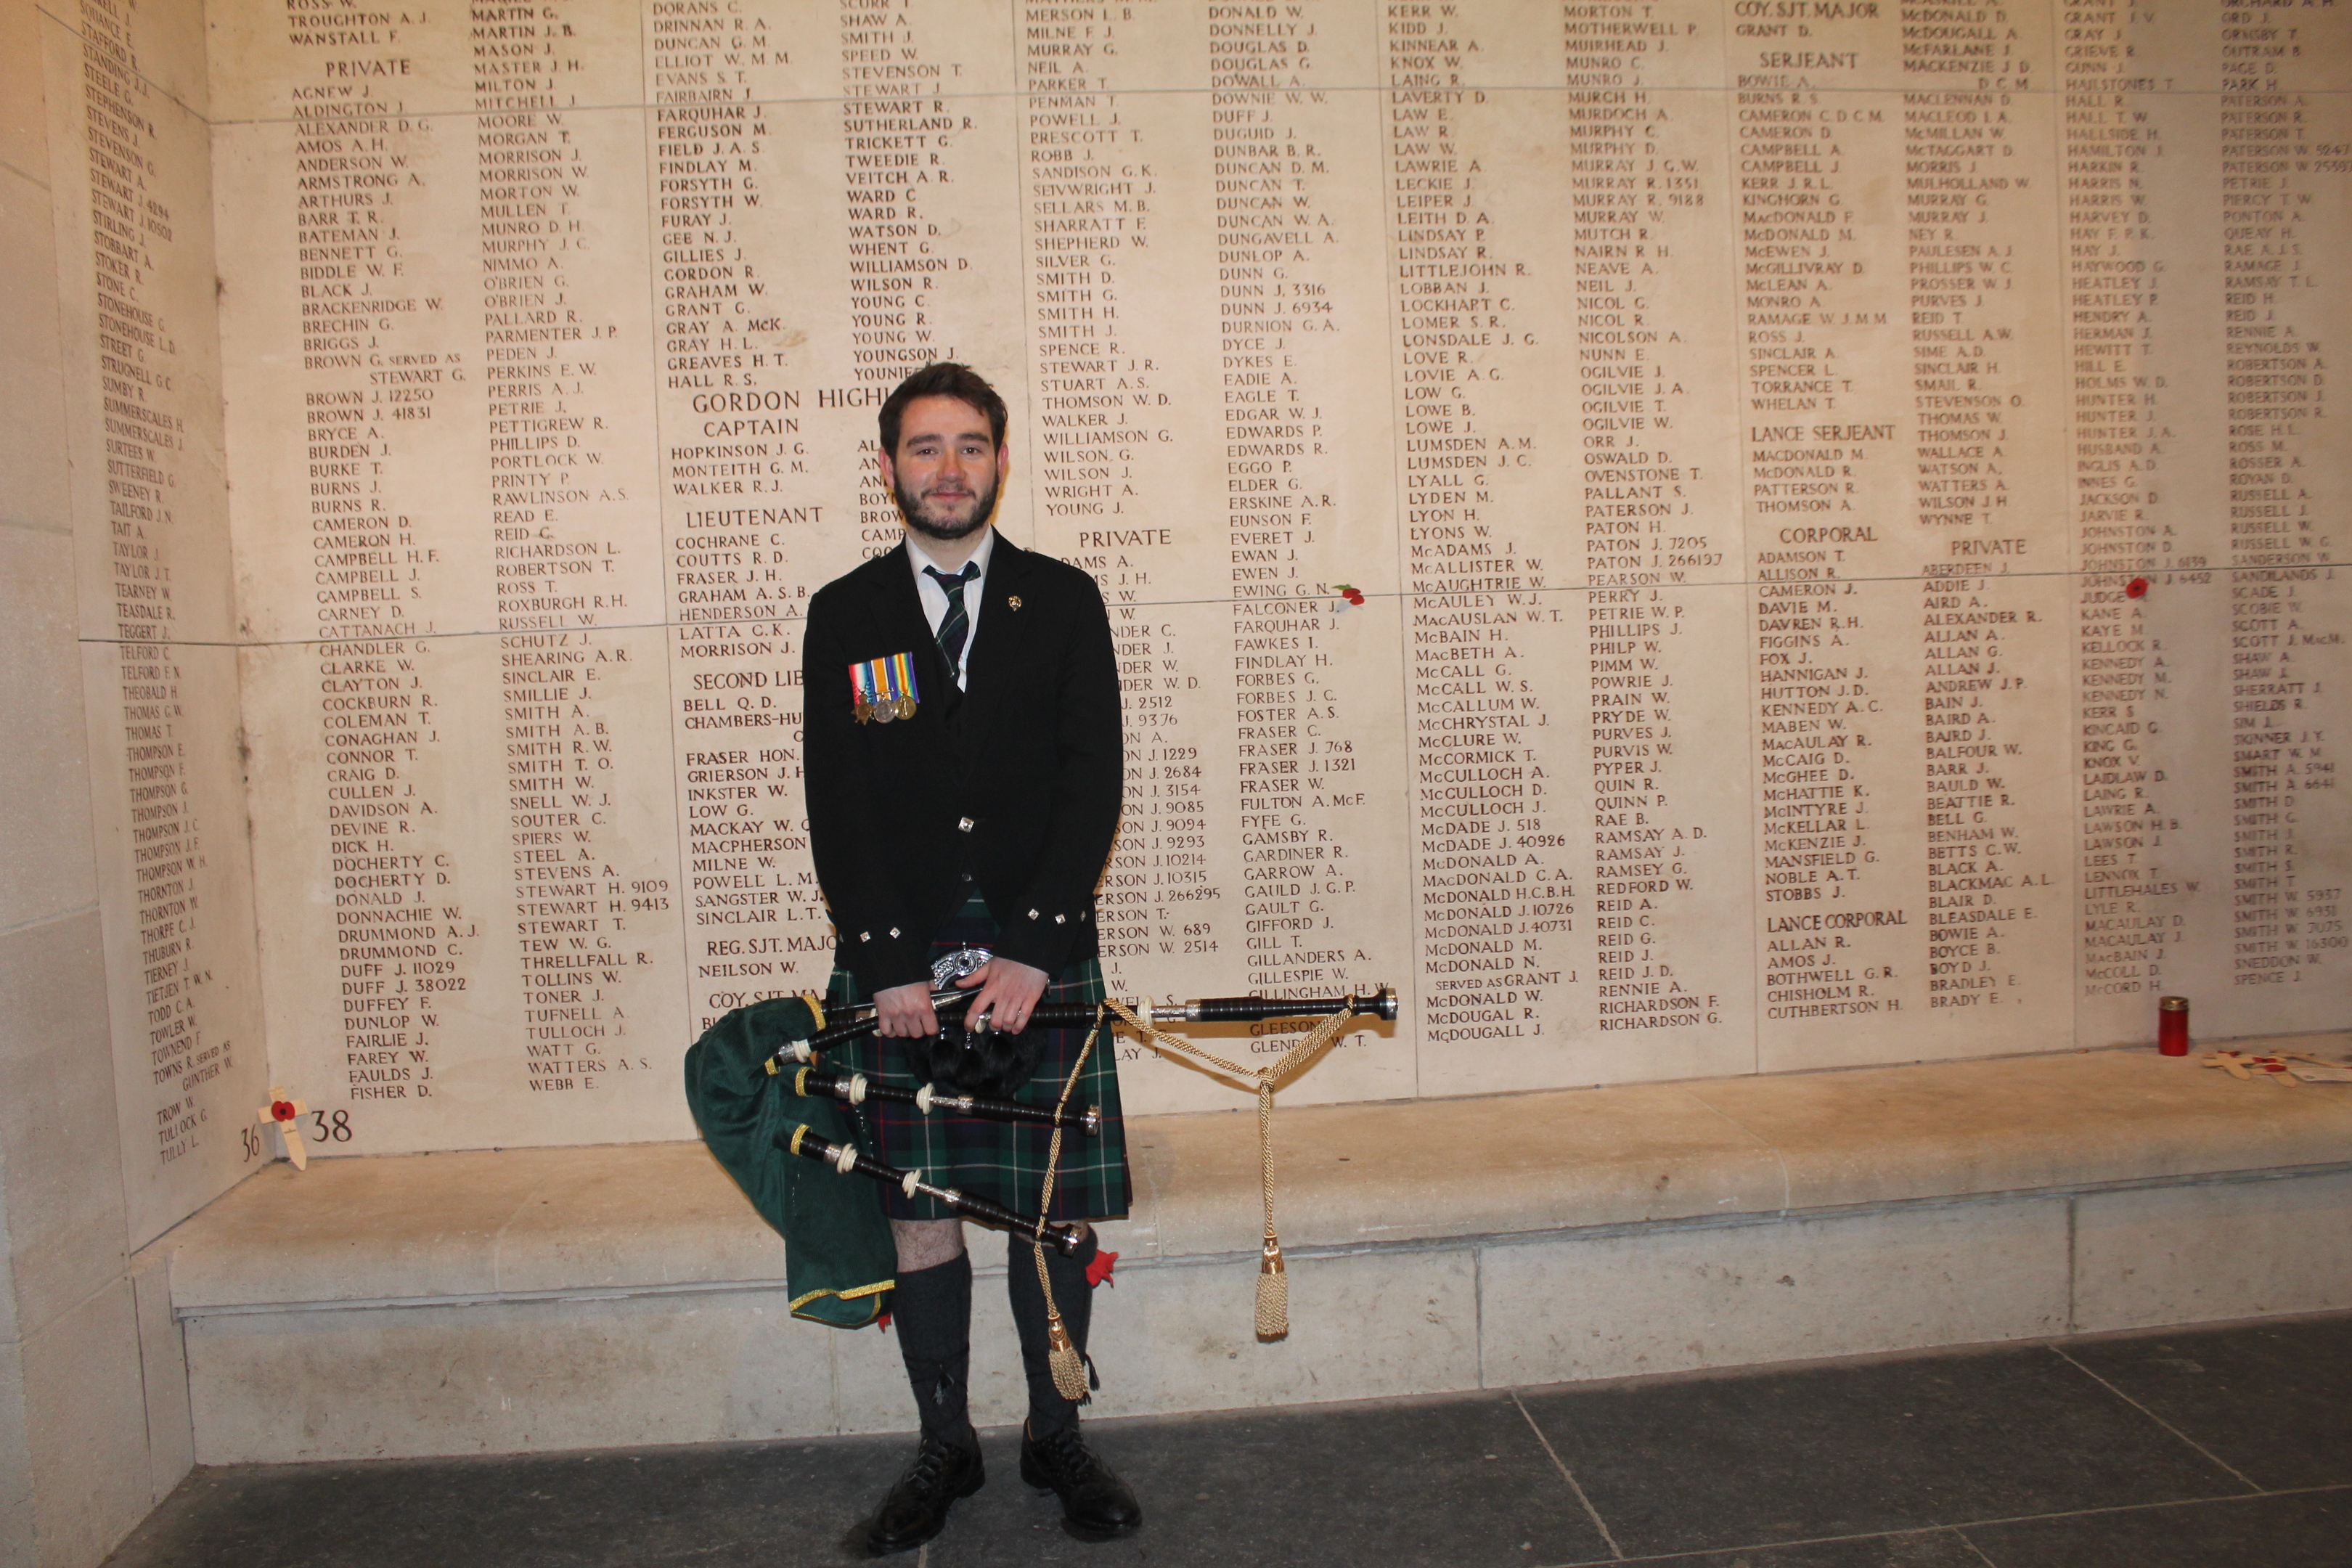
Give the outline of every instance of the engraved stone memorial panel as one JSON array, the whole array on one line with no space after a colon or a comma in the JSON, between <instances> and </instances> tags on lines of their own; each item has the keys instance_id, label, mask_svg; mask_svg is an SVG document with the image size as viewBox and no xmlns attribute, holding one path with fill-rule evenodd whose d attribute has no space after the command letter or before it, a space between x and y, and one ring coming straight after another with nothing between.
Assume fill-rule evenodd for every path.
<instances>
[{"instance_id":1,"label":"engraved stone memorial panel","mask_svg":"<svg viewBox=\"0 0 2352 1568\"><path fill-rule=\"evenodd\" d=\"M124 628L92 682L175 715L102 725L138 789L167 763L191 801L233 779L235 723L186 717L239 682L268 1057L349 1152L685 1137L677 1053L730 1006L824 984L832 940L806 849L799 715L848 689L800 689L799 627L809 594L899 536L874 465L874 411L906 372L939 357L973 363L1013 405L1004 531L1093 573L1110 607L1127 710L1127 815L1100 891L1105 967L1121 994L1326 993L1387 979L1406 1000L1397 1026L1351 1034L1286 1100L1398 1098L2054 1049L2147 1037L2159 992L2191 993L2209 1037L2344 1022L2345 453L2331 433L2326 357L2346 321L2352 33L2332 6L1895 0L479 0L452 8L236 0L211 8L212 214L165 214L92 154L95 320L160 367L179 275L142 227L211 225L220 282L218 356L136 395L114 534L188 465L225 463L227 486L173 521L234 537L236 580L156 599L121 547L110 627L160 602L198 649L154 658ZM1234 1107L1232 1090L1135 1049L1123 1061L1139 1110ZM202 155L87 70L91 121L144 113L152 158ZM156 985L182 977L144 911L140 952ZM227 1016L185 1030L196 1054L259 1031ZM226 423L178 406L217 374ZM144 1062L184 1007L121 1047Z\"/></svg>"}]
</instances>

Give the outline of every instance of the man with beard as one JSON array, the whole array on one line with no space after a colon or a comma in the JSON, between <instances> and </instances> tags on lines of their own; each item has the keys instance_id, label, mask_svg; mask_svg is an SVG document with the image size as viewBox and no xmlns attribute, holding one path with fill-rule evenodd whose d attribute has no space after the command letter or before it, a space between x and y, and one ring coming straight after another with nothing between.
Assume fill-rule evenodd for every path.
<instances>
[{"instance_id":1,"label":"man with beard","mask_svg":"<svg viewBox=\"0 0 2352 1568\"><path fill-rule=\"evenodd\" d=\"M1119 818L1123 764L1118 681L1107 611L1088 574L996 535L990 523L1008 463L1003 400L967 366L937 363L907 378L879 410L879 467L905 523L902 544L826 585L810 601L803 638L805 784L812 851L837 941L831 1003L874 1002L879 1027L845 1065L884 1082L1009 1095L1049 1106L1064 1096L1103 1111L1097 1136L1066 1135L1047 1219L1083 1222L1126 1216L1130 1198L1113 1047L1077 1029L1025 1029L1038 1002L1100 1000L1094 894ZM985 1477L966 1405L972 1273L959 1219L929 1198L881 1188L898 1258L890 1304L921 1427L916 1458L863 1528L875 1553L910 1550L940 1533L953 1501L978 1490ZM1076 1405L1057 1391L1048 1364L1049 1315L1035 1258L1042 1254L1061 1321L1083 1354L1093 1282L1106 1270L1091 1234L1073 1258L1014 1237L1007 1284L1030 1395L1018 1462L1024 1480L1060 1495L1068 1531L1089 1541L1128 1534L1141 1522L1134 1494L1079 1439ZM950 1115L871 1100L854 1110L865 1151L935 1183L1034 1212L1048 1163L1050 1129ZM947 1045L929 998L935 962L971 948L993 955L960 984L979 988L966 1016L988 1016L995 1043L987 1053Z\"/></svg>"}]
</instances>

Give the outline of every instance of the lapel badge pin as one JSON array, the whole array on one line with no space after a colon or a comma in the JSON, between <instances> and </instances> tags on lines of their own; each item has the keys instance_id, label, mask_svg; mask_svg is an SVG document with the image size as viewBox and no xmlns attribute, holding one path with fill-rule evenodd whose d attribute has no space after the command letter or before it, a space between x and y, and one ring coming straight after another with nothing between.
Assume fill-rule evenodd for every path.
<instances>
[{"instance_id":1,"label":"lapel badge pin","mask_svg":"<svg viewBox=\"0 0 2352 1568\"><path fill-rule=\"evenodd\" d=\"M887 722L914 717L919 699L910 654L899 653L882 658L853 664L849 667L854 712L858 723Z\"/></svg>"},{"instance_id":2,"label":"lapel badge pin","mask_svg":"<svg viewBox=\"0 0 2352 1568\"><path fill-rule=\"evenodd\" d=\"M1009 608L1015 611L1022 609L1023 602L1019 595L1008 595L1007 604Z\"/></svg>"}]
</instances>

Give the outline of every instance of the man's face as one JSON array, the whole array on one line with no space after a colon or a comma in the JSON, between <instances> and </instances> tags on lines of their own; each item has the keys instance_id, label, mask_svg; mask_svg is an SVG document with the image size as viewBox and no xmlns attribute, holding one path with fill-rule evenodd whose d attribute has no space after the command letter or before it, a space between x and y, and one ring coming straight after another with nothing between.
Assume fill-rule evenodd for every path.
<instances>
[{"instance_id":1,"label":"man's face","mask_svg":"<svg viewBox=\"0 0 2352 1568\"><path fill-rule=\"evenodd\" d=\"M897 451L879 455L882 476L890 487L908 526L918 533L940 542L970 537L990 521L1009 455L993 442L987 415L959 399L943 395L917 398L903 410Z\"/></svg>"}]
</instances>

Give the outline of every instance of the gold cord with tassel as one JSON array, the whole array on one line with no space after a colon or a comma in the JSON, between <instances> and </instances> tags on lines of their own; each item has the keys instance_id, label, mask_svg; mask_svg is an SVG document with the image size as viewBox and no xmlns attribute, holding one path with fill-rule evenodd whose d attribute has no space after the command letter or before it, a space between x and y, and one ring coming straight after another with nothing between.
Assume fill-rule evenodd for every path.
<instances>
[{"instance_id":1,"label":"gold cord with tassel","mask_svg":"<svg viewBox=\"0 0 2352 1568\"><path fill-rule=\"evenodd\" d=\"M1348 1008L1320 1020L1276 1060L1264 1068L1249 1068L1152 1027L1119 1001L1108 999L1103 1005L1148 1044L1165 1054L1203 1064L1255 1089L1257 1096L1265 1228L1255 1301L1256 1337L1265 1343L1283 1340L1288 1333L1288 1293L1286 1273L1274 1217L1274 1172L1271 1142L1271 1122L1274 1090L1296 1068L1312 1061L1334 1042L1359 1015Z\"/></svg>"},{"instance_id":2,"label":"gold cord with tassel","mask_svg":"<svg viewBox=\"0 0 2352 1568\"><path fill-rule=\"evenodd\" d=\"M1273 1214L1273 1180L1270 1133L1273 1085L1261 1079L1257 1091L1262 1157L1261 1166L1265 1226L1260 1271L1256 1285L1255 1306L1255 1333L1260 1342L1272 1342L1286 1339L1289 1331L1287 1279Z\"/></svg>"},{"instance_id":3,"label":"gold cord with tassel","mask_svg":"<svg viewBox=\"0 0 2352 1568\"><path fill-rule=\"evenodd\" d=\"M1098 1006L1095 1026L1090 1029L1061 1093L1049 1148L1049 1157L1040 1198L1037 1233L1032 1239L1034 1259L1046 1308L1050 1373L1058 1394L1074 1404L1084 1400L1087 1394L1085 1364L1057 1310L1044 1254L1044 1227L1049 1215L1064 1132L1062 1114L1100 1031L1102 1013Z\"/></svg>"}]
</instances>

